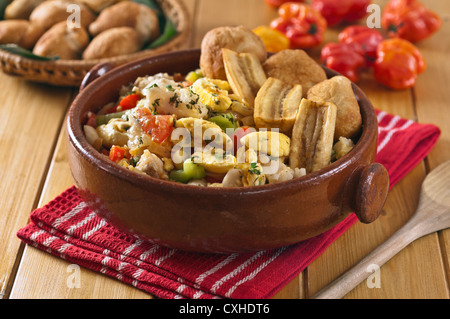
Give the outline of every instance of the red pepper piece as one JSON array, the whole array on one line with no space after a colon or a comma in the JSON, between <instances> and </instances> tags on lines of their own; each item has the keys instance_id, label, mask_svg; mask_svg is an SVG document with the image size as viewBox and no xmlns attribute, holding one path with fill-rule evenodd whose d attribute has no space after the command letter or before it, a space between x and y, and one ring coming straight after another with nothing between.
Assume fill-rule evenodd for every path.
<instances>
[{"instance_id":1,"label":"red pepper piece","mask_svg":"<svg viewBox=\"0 0 450 319\"><path fill-rule=\"evenodd\" d=\"M122 111L131 109L135 107L136 107L137 103L141 98L142 97L138 94L131 94L125 97L120 101L120 105L122 109Z\"/></svg>"},{"instance_id":2,"label":"red pepper piece","mask_svg":"<svg viewBox=\"0 0 450 319\"><path fill-rule=\"evenodd\" d=\"M398 90L410 88L415 85L418 75L422 73L426 70L426 62L418 49L410 42L399 38L384 40L377 48L378 57L374 64L374 76L377 81L382 84L393 89Z\"/></svg>"},{"instance_id":3,"label":"red pepper piece","mask_svg":"<svg viewBox=\"0 0 450 319\"><path fill-rule=\"evenodd\" d=\"M130 158L130 155L128 149L126 149L126 148L114 145L114 146L111 147L109 154L109 159L112 161L117 163L118 162L125 158Z\"/></svg>"},{"instance_id":4,"label":"red pepper piece","mask_svg":"<svg viewBox=\"0 0 450 319\"><path fill-rule=\"evenodd\" d=\"M358 82L359 78L359 72L366 64L363 51L360 45L356 43L329 43L322 48L321 55L321 60L327 67L336 71L345 76L354 82Z\"/></svg>"},{"instance_id":5,"label":"red pepper piece","mask_svg":"<svg viewBox=\"0 0 450 319\"><path fill-rule=\"evenodd\" d=\"M142 98L139 94L134 94L134 93L128 95L121 99L121 100L118 105L110 109L109 109L107 113L114 113L132 109L137 106L138 101Z\"/></svg>"},{"instance_id":6,"label":"red pepper piece","mask_svg":"<svg viewBox=\"0 0 450 319\"><path fill-rule=\"evenodd\" d=\"M366 26L355 25L347 27L339 33L339 42L346 43L355 43L361 46L366 60L366 66L368 67L372 66L377 57L377 47L384 39L383 35L376 29L372 29Z\"/></svg>"},{"instance_id":7,"label":"red pepper piece","mask_svg":"<svg viewBox=\"0 0 450 319\"><path fill-rule=\"evenodd\" d=\"M314 47L322 43L324 34L327 28L327 22L318 11L314 9L310 6L299 3L288 2L279 7L278 12L279 17L275 19L270 23L270 27L283 33L290 39L290 47L293 49L306 49Z\"/></svg>"}]
</instances>

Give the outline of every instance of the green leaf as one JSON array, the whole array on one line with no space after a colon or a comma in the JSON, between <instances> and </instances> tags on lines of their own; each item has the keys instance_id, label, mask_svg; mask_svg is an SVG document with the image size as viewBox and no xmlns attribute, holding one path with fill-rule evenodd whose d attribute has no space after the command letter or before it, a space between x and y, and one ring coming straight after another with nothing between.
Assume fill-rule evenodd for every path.
<instances>
[{"instance_id":1,"label":"green leaf","mask_svg":"<svg viewBox=\"0 0 450 319\"><path fill-rule=\"evenodd\" d=\"M4 19L4 15L6 7L10 4L10 1L8 0L0 0L0 20L3 20Z\"/></svg>"},{"instance_id":2,"label":"green leaf","mask_svg":"<svg viewBox=\"0 0 450 319\"><path fill-rule=\"evenodd\" d=\"M163 33L146 48L148 49L152 49L160 46L166 43L177 34L177 32L175 24L168 18L167 18Z\"/></svg>"},{"instance_id":3,"label":"green leaf","mask_svg":"<svg viewBox=\"0 0 450 319\"><path fill-rule=\"evenodd\" d=\"M0 49L26 58L37 60L48 61L57 60L60 58L58 57L51 57L39 56L34 54L30 51L15 44L0 44Z\"/></svg>"}]
</instances>

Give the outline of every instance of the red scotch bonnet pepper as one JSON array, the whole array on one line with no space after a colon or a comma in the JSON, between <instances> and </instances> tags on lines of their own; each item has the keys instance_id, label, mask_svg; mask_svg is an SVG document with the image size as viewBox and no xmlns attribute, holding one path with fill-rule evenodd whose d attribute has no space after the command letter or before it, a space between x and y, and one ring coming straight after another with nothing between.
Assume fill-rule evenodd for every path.
<instances>
[{"instance_id":1,"label":"red scotch bonnet pepper","mask_svg":"<svg viewBox=\"0 0 450 319\"><path fill-rule=\"evenodd\" d=\"M321 62L324 63L327 67L336 71L347 77L354 82L359 82L359 74L362 69L365 68L371 67L377 58L377 47L384 39L382 35L378 30L369 28L365 26L349 26L342 31L339 35L339 43L330 43L324 46L321 52Z\"/></svg>"},{"instance_id":2,"label":"red scotch bonnet pepper","mask_svg":"<svg viewBox=\"0 0 450 319\"><path fill-rule=\"evenodd\" d=\"M293 49L308 49L316 46L322 43L324 34L327 28L327 23L321 14L310 6L300 3L289 2L279 6L278 13L279 16L270 23L270 27L285 34L290 41L290 47Z\"/></svg>"},{"instance_id":3,"label":"red scotch bonnet pepper","mask_svg":"<svg viewBox=\"0 0 450 319\"><path fill-rule=\"evenodd\" d=\"M325 64L329 68L336 71L345 76L354 82L358 82L359 78L359 72L365 65L364 53L361 47L355 43L329 43L323 47L321 53L321 62Z\"/></svg>"},{"instance_id":4,"label":"red scotch bonnet pepper","mask_svg":"<svg viewBox=\"0 0 450 319\"><path fill-rule=\"evenodd\" d=\"M370 4L372 0L312 0L311 5L314 9L320 12L322 16L327 20L328 26L335 26L343 22L348 23L354 22L359 20L366 16L367 12L367 8Z\"/></svg>"},{"instance_id":5,"label":"red scotch bonnet pepper","mask_svg":"<svg viewBox=\"0 0 450 319\"><path fill-rule=\"evenodd\" d=\"M340 32L338 37L340 42L345 43L354 43L360 46L363 51L364 57L366 61L366 66L372 66L377 57L377 48L380 43L385 39L379 30L370 28L366 26L355 25L353 26L349 26Z\"/></svg>"},{"instance_id":6,"label":"red scotch bonnet pepper","mask_svg":"<svg viewBox=\"0 0 450 319\"><path fill-rule=\"evenodd\" d=\"M382 84L393 89L399 90L413 87L415 85L418 75L422 73L426 70L426 62L417 47L416 47L410 42L406 40L398 38L384 40L378 47L377 54L377 59L374 64L374 76L377 81Z\"/></svg>"},{"instance_id":7,"label":"red scotch bonnet pepper","mask_svg":"<svg viewBox=\"0 0 450 319\"><path fill-rule=\"evenodd\" d=\"M277 8L283 4L289 2L297 2L302 3L306 1L304 0L265 0L265 1L269 6Z\"/></svg>"},{"instance_id":8,"label":"red scotch bonnet pepper","mask_svg":"<svg viewBox=\"0 0 450 319\"><path fill-rule=\"evenodd\" d=\"M438 14L428 9L419 0L390 0L384 8L381 21L382 25L387 31L389 37L398 37L414 43L426 39L438 31L442 25L442 20Z\"/></svg>"}]
</instances>

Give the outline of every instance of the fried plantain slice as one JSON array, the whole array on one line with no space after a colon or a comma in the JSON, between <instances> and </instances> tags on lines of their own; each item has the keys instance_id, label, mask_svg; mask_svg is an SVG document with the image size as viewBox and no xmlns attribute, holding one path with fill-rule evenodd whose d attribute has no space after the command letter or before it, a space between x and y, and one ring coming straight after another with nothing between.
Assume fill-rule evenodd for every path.
<instances>
[{"instance_id":1,"label":"fried plantain slice","mask_svg":"<svg viewBox=\"0 0 450 319\"><path fill-rule=\"evenodd\" d=\"M271 77L269 77L260 89L255 99L254 112L254 120L257 128L278 128L281 132L290 133L295 121L302 97L302 85L288 85L278 79Z\"/></svg>"},{"instance_id":2,"label":"fried plantain slice","mask_svg":"<svg viewBox=\"0 0 450 319\"><path fill-rule=\"evenodd\" d=\"M307 173L314 172L328 165L331 160L337 111L336 105L329 102L314 102L303 98L300 106L292 132L291 145L289 159L289 164L291 168L305 168Z\"/></svg>"},{"instance_id":3,"label":"fried plantain slice","mask_svg":"<svg viewBox=\"0 0 450 319\"><path fill-rule=\"evenodd\" d=\"M255 98L259 90L266 80L266 76L260 61L256 55L252 53L238 53L229 49L224 48L222 51L224 65L227 79L234 93L243 98L252 109L253 107Z\"/></svg>"}]
</instances>

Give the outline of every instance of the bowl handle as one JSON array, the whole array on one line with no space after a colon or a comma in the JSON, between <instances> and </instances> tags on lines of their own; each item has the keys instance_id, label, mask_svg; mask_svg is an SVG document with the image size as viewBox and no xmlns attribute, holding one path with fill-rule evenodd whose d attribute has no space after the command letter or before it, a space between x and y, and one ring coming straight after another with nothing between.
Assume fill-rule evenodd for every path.
<instances>
[{"instance_id":1,"label":"bowl handle","mask_svg":"<svg viewBox=\"0 0 450 319\"><path fill-rule=\"evenodd\" d=\"M91 68L88 73L87 73L83 79L79 90L82 91L85 87L96 79L102 76L113 69L115 66L114 64L107 62L103 62L105 63L100 63Z\"/></svg>"},{"instance_id":2,"label":"bowl handle","mask_svg":"<svg viewBox=\"0 0 450 319\"><path fill-rule=\"evenodd\" d=\"M388 173L385 167L378 163L372 163L361 169L360 174L359 182L356 189L355 208L355 213L360 221L361 222L367 224L371 223L379 217L385 203L389 189L389 178Z\"/></svg>"}]
</instances>

